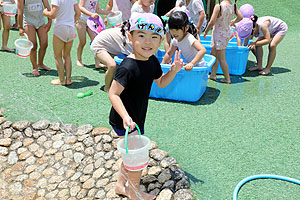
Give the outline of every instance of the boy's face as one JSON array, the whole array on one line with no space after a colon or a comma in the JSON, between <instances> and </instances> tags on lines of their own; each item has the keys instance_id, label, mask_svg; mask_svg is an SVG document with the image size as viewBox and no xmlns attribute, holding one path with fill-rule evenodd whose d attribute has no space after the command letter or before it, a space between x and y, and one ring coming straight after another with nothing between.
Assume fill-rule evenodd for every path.
<instances>
[{"instance_id":1,"label":"boy's face","mask_svg":"<svg viewBox=\"0 0 300 200\"><path fill-rule=\"evenodd\" d=\"M136 30L129 34L129 38L131 41L133 46L135 57L136 59L141 60L146 60L156 52L160 46L163 39L161 36L151 31L140 30Z\"/></svg>"}]
</instances>

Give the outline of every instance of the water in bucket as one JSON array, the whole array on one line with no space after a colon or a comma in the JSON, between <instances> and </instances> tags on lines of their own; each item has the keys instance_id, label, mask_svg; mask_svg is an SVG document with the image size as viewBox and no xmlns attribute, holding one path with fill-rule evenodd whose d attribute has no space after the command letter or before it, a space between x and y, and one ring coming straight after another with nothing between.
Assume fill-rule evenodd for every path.
<instances>
[{"instance_id":1,"label":"water in bucket","mask_svg":"<svg viewBox=\"0 0 300 200\"><path fill-rule=\"evenodd\" d=\"M107 19L108 23L112 25L112 27L118 27L122 25L122 12L120 11L114 11L114 13L111 13L107 15Z\"/></svg>"},{"instance_id":2,"label":"water in bucket","mask_svg":"<svg viewBox=\"0 0 300 200\"><path fill-rule=\"evenodd\" d=\"M149 160L149 154L150 140L147 136L142 136L138 127L137 125L138 132L139 130L139 135L135 135L127 137L129 128L126 129L126 131L125 138L123 138L119 141L117 145L117 149L121 152L122 157L124 166L127 170L132 171L139 171L143 169L148 166Z\"/></svg>"},{"instance_id":3,"label":"water in bucket","mask_svg":"<svg viewBox=\"0 0 300 200\"><path fill-rule=\"evenodd\" d=\"M25 34L24 34L26 38L27 39L23 39L21 38L16 40L15 42L16 50L16 54L20 57L28 57L30 54L30 52L33 47L33 43L29 40L28 41L28 36Z\"/></svg>"},{"instance_id":4,"label":"water in bucket","mask_svg":"<svg viewBox=\"0 0 300 200\"><path fill-rule=\"evenodd\" d=\"M3 7L3 13L8 16L15 16L17 12L17 5L15 4L10 3L6 2L4 2Z\"/></svg>"}]
</instances>

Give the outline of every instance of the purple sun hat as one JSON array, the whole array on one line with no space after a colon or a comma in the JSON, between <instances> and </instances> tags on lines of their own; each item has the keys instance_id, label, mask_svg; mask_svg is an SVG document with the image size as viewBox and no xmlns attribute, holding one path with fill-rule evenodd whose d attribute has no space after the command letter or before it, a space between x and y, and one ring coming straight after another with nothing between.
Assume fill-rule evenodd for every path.
<instances>
[{"instance_id":1,"label":"purple sun hat","mask_svg":"<svg viewBox=\"0 0 300 200\"><path fill-rule=\"evenodd\" d=\"M161 20L157 15L150 13L140 13L136 15L131 19L130 20L130 32L134 30L140 30L144 31L146 30L151 31L158 34L162 37L164 37L164 33L163 24Z\"/></svg>"},{"instance_id":2,"label":"purple sun hat","mask_svg":"<svg viewBox=\"0 0 300 200\"><path fill-rule=\"evenodd\" d=\"M254 16L254 9L252 5L248 4L245 4L241 6L240 9L239 9L244 18L250 18L253 14Z\"/></svg>"},{"instance_id":3,"label":"purple sun hat","mask_svg":"<svg viewBox=\"0 0 300 200\"><path fill-rule=\"evenodd\" d=\"M247 18L243 18L243 20L242 20L238 23L237 28L238 36L242 39L244 39L250 36L252 32L253 28L253 21L251 19Z\"/></svg>"}]
</instances>

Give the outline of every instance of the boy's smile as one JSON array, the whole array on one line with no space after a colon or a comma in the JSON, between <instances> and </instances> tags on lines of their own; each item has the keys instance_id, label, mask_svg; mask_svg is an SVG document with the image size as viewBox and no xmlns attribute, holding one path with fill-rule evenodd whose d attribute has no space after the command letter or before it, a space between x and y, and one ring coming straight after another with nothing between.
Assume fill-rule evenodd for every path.
<instances>
[{"instance_id":1,"label":"boy's smile","mask_svg":"<svg viewBox=\"0 0 300 200\"><path fill-rule=\"evenodd\" d=\"M132 34L129 35L130 40L131 39L135 55L135 58L139 60L148 60L148 58L154 54L160 46L161 43L163 39L161 36L151 31L137 30L138 31L133 31Z\"/></svg>"}]
</instances>

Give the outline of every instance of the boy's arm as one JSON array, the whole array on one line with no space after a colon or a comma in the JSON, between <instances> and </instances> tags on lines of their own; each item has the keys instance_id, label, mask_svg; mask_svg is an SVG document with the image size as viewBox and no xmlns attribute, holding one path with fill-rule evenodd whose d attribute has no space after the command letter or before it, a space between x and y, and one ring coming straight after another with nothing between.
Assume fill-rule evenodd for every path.
<instances>
[{"instance_id":1,"label":"boy's arm","mask_svg":"<svg viewBox=\"0 0 300 200\"><path fill-rule=\"evenodd\" d=\"M204 10L203 10L199 12L199 18L196 29L197 29L198 34L201 33L202 30L201 29L205 16L205 14Z\"/></svg>"},{"instance_id":2,"label":"boy's arm","mask_svg":"<svg viewBox=\"0 0 300 200\"><path fill-rule=\"evenodd\" d=\"M123 126L125 130L128 126L130 127L130 131L134 129L136 124L129 115L120 97L120 94L123 92L124 88L120 83L115 80L113 80L109 92L109 98L111 102L113 107L123 120Z\"/></svg>"},{"instance_id":3,"label":"boy's arm","mask_svg":"<svg viewBox=\"0 0 300 200\"><path fill-rule=\"evenodd\" d=\"M49 0L43 0L43 4L45 9L47 9L47 11L50 11L51 9L50 5L48 1ZM48 24L47 22L45 29L46 27L46 32L48 32L50 30L52 22L52 19L50 18L48 18Z\"/></svg>"},{"instance_id":4,"label":"boy's arm","mask_svg":"<svg viewBox=\"0 0 300 200\"><path fill-rule=\"evenodd\" d=\"M113 6L113 0L108 0L106 7L106 11L111 11ZM107 22L106 14L104 17L104 21L105 25L108 25L108 20Z\"/></svg>"},{"instance_id":5,"label":"boy's arm","mask_svg":"<svg viewBox=\"0 0 300 200\"><path fill-rule=\"evenodd\" d=\"M220 5L216 5L214 8L210 21L208 23L206 28L204 32L204 36L205 38L208 33L211 28L212 30L212 28L216 22L216 21L218 17L218 15L220 11Z\"/></svg>"},{"instance_id":6,"label":"boy's arm","mask_svg":"<svg viewBox=\"0 0 300 200\"><path fill-rule=\"evenodd\" d=\"M74 4L74 8L75 14L74 19L75 23L79 20L81 13L80 9L78 4Z\"/></svg>"},{"instance_id":7,"label":"boy's arm","mask_svg":"<svg viewBox=\"0 0 300 200\"><path fill-rule=\"evenodd\" d=\"M46 7L43 12L43 14L44 16L49 18L51 19L55 19L57 15L58 11L58 6L54 5L52 5L52 8L49 12Z\"/></svg>"},{"instance_id":8,"label":"boy's arm","mask_svg":"<svg viewBox=\"0 0 300 200\"><path fill-rule=\"evenodd\" d=\"M174 46L171 42L171 45L165 54L161 63L162 64L167 64L171 62L170 60L172 60L172 57L175 52L177 48L178 47Z\"/></svg>"},{"instance_id":9,"label":"boy's arm","mask_svg":"<svg viewBox=\"0 0 300 200\"><path fill-rule=\"evenodd\" d=\"M204 56L206 52L206 50L204 46L197 40L195 40L195 42L191 45L198 51L196 55L191 62L185 65L185 70L187 71L191 71L194 65L200 62L200 61Z\"/></svg>"},{"instance_id":10,"label":"boy's arm","mask_svg":"<svg viewBox=\"0 0 300 200\"><path fill-rule=\"evenodd\" d=\"M183 66L183 61L184 60L180 59L181 52L180 49L178 53L178 51L175 52L175 56L174 61L172 65L170 70L165 74L164 74L159 78L155 80L156 84L160 87L163 88L167 86L174 78L176 76L177 72L179 72Z\"/></svg>"},{"instance_id":11,"label":"boy's arm","mask_svg":"<svg viewBox=\"0 0 300 200\"><path fill-rule=\"evenodd\" d=\"M97 1L96 9L96 13L104 15L107 15L113 11L110 11L104 10L99 7L99 1Z\"/></svg>"},{"instance_id":12,"label":"boy's arm","mask_svg":"<svg viewBox=\"0 0 300 200\"><path fill-rule=\"evenodd\" d=\"M19 30L19 35L22 36L23 36L25 32L24 29L23 24L23 20L24 4L24 0L18 0L18 14L17 19Z\"/></svg>"},{"instance_id":13,"label":"boy's arm","mask_svg":"<svg viewBox=\"0 0 300 200\"><path fill-rule=\"evenodd\" d=\"M97 19L99 17L97 13L93 13L87 10L84 6L86 2L86 0L80 0L79 5L79 7L82 13L86 15L95 18L93 19ZM98 6L98 3L97 4Z\"/></svg>"}]
</instances>

